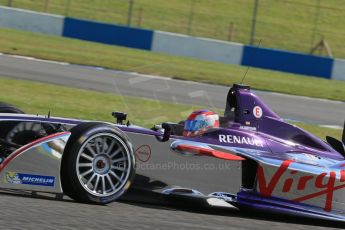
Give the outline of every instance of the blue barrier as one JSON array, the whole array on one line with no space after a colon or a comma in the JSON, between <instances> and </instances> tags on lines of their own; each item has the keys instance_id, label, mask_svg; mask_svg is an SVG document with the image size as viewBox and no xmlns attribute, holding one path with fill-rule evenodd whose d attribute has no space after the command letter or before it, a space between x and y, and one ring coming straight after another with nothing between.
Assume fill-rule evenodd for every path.
<instances>
[{"instance_id":1,"label":"blue barrier","mask_svg":"<svg viewBox=\"0 0 345 230\"><path fill-rule=\"evenodd\" d=\"M335 59L298 53L294 52L248 46L241 44L194 37L190 36L165 32L134 28L66 17L56 15L44 14L31 11L0 6L0 27L12 28L44 33L90 41L141 49L181 56L185 56L233 64L251 66L261 68L286 72L340 80L345 80L345 59Z\"/></svg>"},{"instance_id":2,"label":"blue barrier","mask_svg":"<svg viewBox=\"0 0 345 230\"><path fill-rule=\"evenodd\" d=\"M151 50L152 41L153 37L153 31L149 30L132 28L121 26L102 23L84 20L77 19L66 17L64 23L63 36L66 37L75 38L90 41L104 43L106 44L123 46L147 50Z\"/></svg>"},{"instance_id":3,"label":"blue barrier","mask_svg":"<svg viewBox=\"0 0 345 230\"><path fill-rule=\"evenodd\" d=\"M286 51L254 47L250 46L245 46L243 52L241 65L243 65L261 68L281 71L299 74L322 77L327 79L331 78L333 65L333 59L325 57L315 56L304 54L297 53Z\"/></svg>"}]
</instances>

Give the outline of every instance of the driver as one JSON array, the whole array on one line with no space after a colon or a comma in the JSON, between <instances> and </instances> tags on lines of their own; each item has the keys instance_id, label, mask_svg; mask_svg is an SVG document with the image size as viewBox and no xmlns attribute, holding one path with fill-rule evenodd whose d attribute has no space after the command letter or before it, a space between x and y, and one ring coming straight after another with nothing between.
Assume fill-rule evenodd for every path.
<instances>
[{"instance_id":1,"label":"driver","mask_svg":"<svg viewBox=\"0 0 345 230\"><path fill-rule=\"evenodd\" d=\"M218 114L208 110L198 110L196 111L195 111L190 114L185 122L184 127L183 136L187 137L198 136L196 135L201 135L211 128L219 128L219 116Z\"/></svg>"}]
</instances>

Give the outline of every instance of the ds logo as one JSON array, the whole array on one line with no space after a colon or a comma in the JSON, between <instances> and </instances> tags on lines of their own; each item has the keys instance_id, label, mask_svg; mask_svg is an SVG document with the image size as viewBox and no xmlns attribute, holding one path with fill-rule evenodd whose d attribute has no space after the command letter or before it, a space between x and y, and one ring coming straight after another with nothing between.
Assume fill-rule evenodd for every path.
<instances>
[{"instance_id":1,"label":"ds logo","mask_svg":"<svg viewBox=\"0 0 345 230\"><path fill-rule=\"evenodd\" d=\"M253 113L254 117L259 119L260 118L262 117L263 113L262 108L258 106L255 106L253 109Z\"/></svg>"}]
</instances>

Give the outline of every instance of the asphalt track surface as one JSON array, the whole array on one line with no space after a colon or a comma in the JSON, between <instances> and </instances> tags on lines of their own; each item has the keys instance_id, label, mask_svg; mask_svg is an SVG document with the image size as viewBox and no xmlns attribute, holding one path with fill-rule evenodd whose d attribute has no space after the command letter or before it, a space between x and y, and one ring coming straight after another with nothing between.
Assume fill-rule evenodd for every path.
<instances>
[{"instance_id":1,"label":"asphalt track surface","mask_svg":"<svg viewBox=\"0 0 345 230\"><path fill-rule=\"evenodd\" d=\"M31 58L0 55L0 76L29 80L94 90L132 96L154 99L158 101L168 101L177 103L201 105L205 108L224 108L226 97L229 87L191 82L138 74L134 72L127 72L101 69L101 68L72 65L65 63L57 63L49 61L36 60ZM256 91L256 94L260 97L277 113L284 118L322 125L337 126L342 127L345 119L345 102L308 98L261 91Z\"/></svg>"},{"instance_id":2,"label":"asphalt track surface","mask_svg":"<svg viewBox=\"0 0 345 230\"><path fill-rule=\"evenodd\" d=\"M77 203L72 201L66 197L62 200L56 200L46 196L35 197L27 195L10 194L6 192L0 192L1 213L0 218L0 229L199 229L295 229L330 229L334 228L343 229L345 225L337 222L317 220L277 215L210 208L206 208L198 203L179 201L173 204L149 204L144 200L152 202L156 198L140 193L132 193L127 201L116 202L103 206L99 206ZM24 79L71 86L107 92L121 93L125 95L138 96L183 103L201 104L222 109L228 88L224 87L178 81L108 70L100 70L78 66L45 62L5 56L0 56L0 76L12 77L18 79ZM306 98L259 92L257 93L282 116L302 120L306 120L331 125L341 125L344 117L344 103L324 100L314 100ZM316 115L307 111L314 110ZM325 107L331 111L324 112ZM293 106L298 108L290 111ZM139 198L142 200L133 202Z\"/></svg>"},{"instance_id":3,"label":"asphalt track surface","mask_svg":"<svg viewBox=\"0 0 345 230\"><path fill-rule=\"evenodd\" d=\"M290 230L311 229L315 230L324 229L343 229L345 224L337 222L276 215L259 213L240 212L236 210L208 209L197 207L187 207L183 205L172 205L166 206L124 201L116 202L107 205L101 206L77 203L69 199L55 200L45 197L35 197L23 195L14 195L6 193L0 193L0 199L2 212L0 217L1 224L0 229L92 229L190 229L211 229L215 230L222 229L249 229L264 230L271 229Z\"/></svg>"}]
</instances>

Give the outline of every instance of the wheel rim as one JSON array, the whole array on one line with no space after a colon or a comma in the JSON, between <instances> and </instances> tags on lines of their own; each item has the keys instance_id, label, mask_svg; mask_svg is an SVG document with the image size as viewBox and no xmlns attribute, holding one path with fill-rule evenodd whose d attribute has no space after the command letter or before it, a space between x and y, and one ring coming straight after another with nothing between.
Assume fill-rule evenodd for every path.
<instances>
[{"instance_id":1,"label":"wheel rim","mask_svg":"<svg viewBox=\"0 0 345 230\"><path fill-rule=\"evenodd\" d=\"M132 167L131 156L126 144L117 136L112 134L102 133L91 136L85 141L78 152L76 167L77 174L79 181L86 191L93 195L101 197L110 196L121 190L126 185Z\"/></svg>"}]
</instances>

